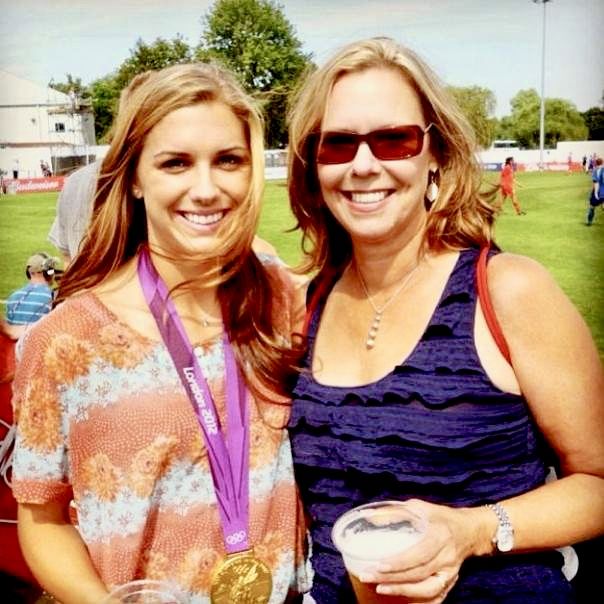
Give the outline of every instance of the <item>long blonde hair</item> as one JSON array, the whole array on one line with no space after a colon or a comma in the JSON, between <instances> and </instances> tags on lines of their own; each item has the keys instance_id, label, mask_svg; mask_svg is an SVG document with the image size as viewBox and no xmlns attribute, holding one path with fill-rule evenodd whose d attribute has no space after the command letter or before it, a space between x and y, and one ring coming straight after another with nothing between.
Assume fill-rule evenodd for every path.
<instances>
[{"instance_id":1,"label":"long blonde hair","mask_svg":"<svg viewBox=\"0 0 604 604\"><path fill-rule=\"evenodd\" d=\"M328 98L334 85L343 75L373 68L385 68L395 70L413 87L419 98L426 123L434 123L430 133L431 151L439 165L439 194L427 217L423 244L431 250L454 249L483 245L491 240L495 213L492 201L494 190L481 191L481 174L475 155L476 148L473 130L435 73L412 51L387 38L373 38L350 44L342 49L323 66L308 76L295 96L289 112L289 193L291 206L303 234L303 246L307 254L304 270L338 271L351 259L352 247L350 237L328 210L322 198L317 173L313 134L320 130Z\"/></svg>"},{"instance_id":2,"label":"long blonde hair","mask_svg":"<svg viewBox=\"0 0 604 604\"><path fill-rule=\"evenodd\" d=\"M264 181L263 123L261 114L256 104L242 89L232 74L216 64L197 63L176 65L149 74L122 100L112 131L110 148L102 163L98 179L92 220L78 254L62 278L57 298L58 303L77 292L94 287L106 279L136 255L141 247L148 243L144 203L135 198L132 191L137 163L147 136L153 127L174 110L200 103L218 101L228 106L243 124L251 158L251 175L249 191L243 202L232 210L232 217L218 233L218 245L212 256L214 267L209 272L204 269L204 284L217 283L224 323L240 365L269 389L285 392L287 382L293 369L294 357L282 334L276 333L273 323L273 304L282 292L250 248L259 219ZM207 256L182 260L208 264Z\"/></svg>"}]
</instances>

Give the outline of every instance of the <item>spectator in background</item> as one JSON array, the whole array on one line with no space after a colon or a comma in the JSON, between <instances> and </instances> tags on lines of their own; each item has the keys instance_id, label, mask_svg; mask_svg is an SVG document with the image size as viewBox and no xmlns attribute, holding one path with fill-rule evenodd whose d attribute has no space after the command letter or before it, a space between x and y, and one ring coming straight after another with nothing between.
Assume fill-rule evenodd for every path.
<instances>
[{"instance_id":1,"label":"spectator in background","mask_svg":"<svg viewBox=\"0 0 604 604\"><path fill-rule=\"evenodd\" d=\"M52 172L47 162L43 160L40 160L40 166L43 177L50 177L52 176Z\"/></svg>"},{"instance_id":2,"label":"spectator in background","mask_svg":"<svg viewBox=\"0 0 604 604\"><path fill-rule=\"evenodd\" d=\"M15 159L13 162L13 177L14 179L18 179L19 175L19 159Z\"/></svg>"},{"instance_id":3,"label":"spectator in background","mask_svg":"<svg viewBox=\"0 0 604 604\"><path fill-rule=\"evenodd\" d=\"M502 209L506 198L510 197L515 211L517 215L525 215L526 213L520 206L516 193L516 185L514 173L513 157L507 157L506 159L500 175L500 200L499 209Z\"/></svg>"},{"instance_id":4,"label":"spectator in background","mask_svg":"<svg viewBox=\"0 0 604 604\"><path fill-rule=\"evenodd\" d=\"M588 212L586 218L586 226L591 226L593 223L595 215L595 211L598 206L604 203L604 171L602 158L598 157L595 161L595 167L592 173L592 189L590 193Z\"/></svg>"},{"instance_id":5,"label":"spectator in background","mask_svg":"<svg viewBox=\"0 0 604 604\"><path fill-rule=\"evenodd\" d=\"M90 218L100 164L100 160L84 166L72 173L65 181L57 201L56 215L47 239L61 252L65 268L77 253L81 241L86 231Z\"/></svg>"},{"instance_id":6,"label":"spectator in background","mask_svg":"<svg viewBox=\"0 0 604 604\"><path fill-rule=\"evenodd\" d=\"M26 285L16 290L9 296L6 306L6 317L8 325L19 326L28 326L40 319L43 315L48 313L51 309L53 297L53 290L51 286L54 280L55 272L59 265L59 259L50 256L43 252L38 252L29 258L26 265L26 274L28 281Z\"/></svg>"}]
</instances>

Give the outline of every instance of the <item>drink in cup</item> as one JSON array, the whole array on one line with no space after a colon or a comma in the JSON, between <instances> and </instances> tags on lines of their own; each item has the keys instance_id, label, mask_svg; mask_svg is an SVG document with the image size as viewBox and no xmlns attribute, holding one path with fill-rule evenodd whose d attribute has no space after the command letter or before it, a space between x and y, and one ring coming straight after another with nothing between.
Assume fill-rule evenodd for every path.
<instances>
[{"instance_id":1,"label":"drink in cup","mask_svg":"<svg viewBox=\"0 0 604 604\"><path fill-rule=\"evenodd\" d=\"M422 539L426 529L426 520L410 510L404 502L396 501L381 501L360 506L348 511L337 520L332 530L332 540L342 555L359 604L402 604L408 601L405 597L379 594L375 591L376 585L362 582L358 579L359 575L375 572L380 564L403 552Z\"/></svg>"},{"instance_id":2,"label":"drink in cup","mask_svg":"<svg viewBox=\"0 0 604 604\"><path fill-rule=\"evenodd\" d=\"M187 604L187 600L177 587L173 586L169 582L150 580L136 580L116 587L101 604Z\"/></svg>"}]
</instances>

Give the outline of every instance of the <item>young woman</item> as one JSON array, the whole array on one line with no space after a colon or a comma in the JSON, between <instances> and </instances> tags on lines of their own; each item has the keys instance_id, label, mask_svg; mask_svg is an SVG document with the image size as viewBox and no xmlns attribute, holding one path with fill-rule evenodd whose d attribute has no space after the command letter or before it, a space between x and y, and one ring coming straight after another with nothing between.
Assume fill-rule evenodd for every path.
<instances>
[{"instance_id":1,"label":"young woman","mask_svg":"<svg viewBox=\"0 0 604 604\"><path fill-rule=\"evenodd\" d=\"M296 385L290 426L296 475L311 522L315 579L311 593L320 604L355 601L341 559L329 536L334 522L343 511L372 500L403 499L429 519L429 533L421 543L360 580L375 585L378 593L401 596L413 603L570 603L573 599L570 585L561 571L562 557L554 549L604 532L604 378L596 347L582 318L544 269L530 259L506 253L493 253L487 266L488 290L479 300L495 309L485 315L477 296L476 275L479 250L492 244L494 193L482 193L471 130L435 75L414 53L387 39L370 39L344 48L306 80L291 114L289 189L292 207L310 249L307 266L318 271L309 295L308 366ZM561 480L545 483L552 451L560 464Z\"/></svg>"},{"instance_id":2,"label":"young woman","mask_svg":"<svg viewBox=\"0 0 604 604\"><path fill-rule=\"evenodd\" d=\"M251 251L263 186L262 126L258 111L229 74L214 65L177 65L152 74L133 92L118 114L111 146L101 168L92 222L80 251L61 281L59 304L27 337L15 382L14 406L18 424L13 487L19 505L19 532L24 554L39 582L63 604L100 603L113 586L144 578L170 581L192 602L294 602L308 587L302 526L286 429L289 407L285 392L298 356L291 341L300 313L295 287L281 264L263 255L263 262ZM68 521L70 500L77 506L77 528Z\"/></svg>"}]
</instances>

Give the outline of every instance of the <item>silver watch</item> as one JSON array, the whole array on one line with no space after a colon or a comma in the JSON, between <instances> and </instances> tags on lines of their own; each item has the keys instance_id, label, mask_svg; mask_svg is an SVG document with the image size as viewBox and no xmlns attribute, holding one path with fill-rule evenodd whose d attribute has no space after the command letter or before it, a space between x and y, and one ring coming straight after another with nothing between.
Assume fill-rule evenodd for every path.
<instances>
[{"instance_id":1,"label":"silver watch","mask_svg":"<svg viewBox=\"0 0 604 604\"><path fill-rule=\"evenodd\" d=\"M499 503L497 503L486 506L494 512L498 520L498 525L496 533L492 540L498 551L503 553L511 551L514 546L514 529L509 517L503 506Z\"/></svg>"}]
</instances>

